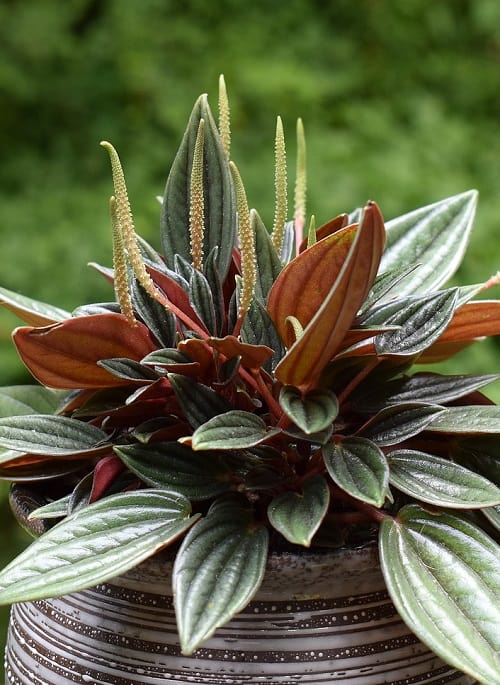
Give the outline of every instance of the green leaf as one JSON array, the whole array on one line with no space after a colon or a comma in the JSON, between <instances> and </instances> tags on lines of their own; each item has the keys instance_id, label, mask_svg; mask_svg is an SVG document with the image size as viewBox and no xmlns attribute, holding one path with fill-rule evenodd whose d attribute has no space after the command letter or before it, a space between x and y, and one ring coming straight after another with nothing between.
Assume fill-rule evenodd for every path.
<instances>
[{"instance_id":1,"label":"green leaf","mask_svg":"<svg viewBox=\"0 0 500 685\"><path fill-rule=\"evenodd\" d=\"M267 556L268 532L264 526L256 524L246 501L236 497L228 497L215 502L204 519L198 522L187 535L177 555L173 572L174 601L179 635L183 654L189 655L204 641L248 604L260 585L264 574Z\"/></svg>"},{"instance_id":2,"label":"green leaf","mask_svg":"<svg viewBox=\"0 0 500 685\"><path fill-rule=\"evenodd\" d=\"M369 293L364 301L357 318L359 322L364 322L364 317L370 314L370 310L384 301L388 297L389 301L395 297L393 290L397 286L409 275L419 268L419 265L408 266L400 267L390 271L382 273L378 275Z\"/></svg>"},{"instance_id":3,"label":"green leaf","mask_svg":"<svg viewBox=\"0 0 500 685\"><path fill-rule=\"evenodd\" d=\"M173 541L192 525L198 516L190 517L190 502L178 493L161 490L148 489L112 495L76 512L52 528L39 538L0 573L0 603L5 604L62 595L81 590L106 581L132 568Z\"/></svg>"},{"instance_id":4,"label":"green leaf","mask_svg":"<svg viewBox=\"0 0 500 685\"><path fill-rule=\"evenodd\" d=\"M393 405L381 410L373 419L362 428L363 436L382 446L397 444L421 432L434 420L436 416L446 411L443 407L415 402L398 405Z\"/></svg>"},{"instance_id":5,"label":"green leaf","mask_svg":"<svg viewBox=\"0 0 500 685\"><path fill-rule=\"evenodd\" d=\"M259 444L279 433L279 429L268 429L266 423L257 415L249 412L238 410L233 410L224 414L218 415L198 427L190 440L194 450L203 450L216 449L227 450L248 448Z\"/></svg>"},{"instance_id":6,"label":"green leaf","mask_svg":"<svg viewBox=\"0 0 500 685\"><path fill-rule=\"evenodd\" d=\"M192 269L191 276L189 282L189 295L190 303L209 332L215 335L218 333L218 329L216 317L214 301L208 281L204 275L196 269Z\"/></svg>"},{"instance_id":7,"label":"green leaf","mask_svg":"<svg viewBox=\"0 0 500 685\"><path fill-rule=\"evenodd\" d=\"M162 208L160 227L163 250L168 266L173 270L176 253L191 263L189 234L190 180L194 148L200 119L204 118L204 220L205 224L204 241L204 255L209 255L214 247L218 247L216 260L222 283L225 279L232 259L232 251L235 244L237 223L235 198L233 184L227 157L220 140L219 134L210 109L205 93L196 102L181 144L173 163L166 185Z\"/></svg>"},{"instance_id":8,"label":"green leaf","mask_svg":"<svg viewBox=\"0 0 500 685\"><path fill-rule=\"evenodd\" d=\"M398 288L398 296L409 294L432 292L445 283L455 272L461 262L467 246L474 219L477 202L477 191L471 190L466 192L418 209L386 223L387 237L386 247L380 265L380 273L419 264L419 268L402 282Z\"/></svg>"},{"instance_id":9,"label":"green leaf","mask_svg":"<svg viewBox=\"0 0 500 685\"><path fill-rule=\"evenodd\" d=\"M267 511L271 525L286 538L289 542L309 547L312 539L321 524L328 509L329 501L329 488L325 479L321 474L304 480L302 494L289 491L276 496L269 505Z\"/></svg>"},{"instance_id":10,"label":"green leaf","mask_svg":"<svg viewBox=\"0 0 500 685\"><path fill-rule=\"evenodd\" d=\"M435 293L412 300L387 319L385 323L392 326L400 326L397 330L385 332L375 337L375 348L378 355L416 355L432 345L446 328L451 320L456 307L457 297L457 289L451 289L441 292Z\"/></svg>"},{"instance_id":11,"label":"green leaf","mask_svg":"<svg viewBox=\"0 0 500 685\"><path fill-rule=\"evenodd\" d=\"M347 437L335 443L330 443L322 448L324 462L329 474L336 484L355 498L378 507L383 505L386 495L389 477L389 469L386 458L380 448L368 439L359 437Z\"/></svg>"},{"instance_id":12,"label":"green leaf","mask_svg":"<svg viewBox=\"0 0 500 685\"><path fill-rule=\"evenodd\" d=\"M149 367L139 362L126 358L113 358L97 361L98 366L102 367L118 378L130 380L132 382L137 381L145 383L151 383L159 378L159 374Z\"/></svg>"},{"instance_id":13,"label":"green leaf","mask_svg":"<svg viewBox=\"0 0 500 685\"><path fill-rule=\"evenodd\" d=\"M71 495L67 495L59 499L39 507L31 512L28 517L29 520L42 519L62 518L66 516L68 512L68 508L71 497Z\"/></svg>"},{"instance_id":14,"label":"green leaf","mask_svg":"<svg viewBox=\"0 0 500 685\"><path fill-rule=\"evenodd\" d=\"M5 386L0 389L0 417L6 417L19 415L36 414L53 414L56 410L60 402L61 394L47 388L37 385L16 385L14 386Z\"/></svg>"},{"instance_id":15,"label":"green leaf","mask_svg":"<svg viewBox=\"0 0 500 685\"><path fill-rule=\"evenodd\" d=\"M201 500L214 497L228 489L229 485L227 471L216 454L199 454L187 447L176 442L159 442L145 445L131 445L115 447L114 450L129 469L148 485L174 490L193 500Z\"/></svg>"},{"instance_id":16,"label":"green leaf","mask_svg":"<svg viewBox=\"0 0 500 685\"><path fill-rule=\"evenodd\" d=\"M483 509L482 512L488 520L496 529L496 530L500 531L500 506L496 506Z\"/></svg>"},{"instance_id":17,"label":"green leaf","mask_svg":"<svg viewBox=\"0 0 500 685\"><path fill-rule=\"evenodd\" d=\"M278 276L282 269L282 265L274 247L272 240L257 211L252 209L250 213L251 223L255 237L255 248L257 267L257 291L259 296L265 301L274 282Z\"/></svg>"},{"instance_id":18,"label":"green leaf","mask_svg":"<svg viewBox=\"0 0 500 685\"><path fill-rule=\"evenodd\" d=\"M62 321L71 318L71 313L50 305L19 294L4 288L0 288L0 305L15 314L25 322L34 326L43 326Z\"/></svg>"},{"instance_id":19,"label":"green leaf","mask_svg":"<svg viewBox=\"0 0 500 685\"><path fill-rule=\"evenodd\" d=\"M323 431L330 426L338 414L339 408L337 399L333 392L321 389L311 391L304 394L299 390L291 386L286 386L281 389L279 400L281 406L286 414L301 430L307 434L311 434Z\"/></svg>"},{"instance_id":20,"label":"green leaf","mask_svg":"<svg viewBox=\"0 0 500 685\"><path fill-rule=\"evenodd\" d=\"M471 523L449 514L430 514L414 504L401 509L396 520L388 518L382 522L380 530L380 559L387 587L398 612L414 633L447 663L488 685L499 685L498 652L500 648L500 603L499 547L482 531Z\"/></svg>"},{"instance_id":21,"label":"green leaf","mask_svg":"<svg viewBox=\"0 0 500 685\"><path fill-rule=\"evenodd\" d=\"M275 351L272 359L266 362L263 366L269 373L273 367L274 368L285 353L285 349L280 337L270 317L262 303L256 297L252 302L250 308L245 317L241 331L240 338L245 343L255 345L264 345Z\"/></svg>"},{"instance_id":22,"label":"green leaf","mask_svg":"<svg viewBox=\"0 0 500 685\"><path fill-rule=\"evenodd\" d=\"M500 504L500 489L485 478L466 468L446 459L414 450L403 449L394 451L387 455L390 468L390 482L401 491L421 501L440 506L452 508L481 508Z\"/></svg>"},{"instance_id":23,"label":"green leaf","mask_svg":"<svg viewBox=\"0 0 500 685\"><path fill-rule=\"evenodd\" d=\"M466 434L496 434L500 433L500 406L490 405L467 406L447 407L443 413L433 419L426 429L435 432Z\"/></svg>"},{"instance_id":24,"label":"green leaf","mask_svg":"<svg viewBox=\"0 0 500 685\"><path fill-rule=\"evenodd\" d=\"M92 452L99 448L100 444L108 440L107 433L92 425L75 419L62 416L53 416L41 414L32 415L7 417L0 419L0 446L32 454L60 456Z\"/></svg>"},{"instance_id":25,"label":"green leaf","mask_svg":"<svg viewBox=\"0 0 500 685\"><path fill-rule=\"evenodd\" d=\"M184 375L171 373L168 376L180 405L187 420L192 428L197 428L211 418L229 411L232 409L232 405L219 394L204 384L199 383Z\"/></svg>"},{"instance_id":26,"label":"green leaf","mask_svg":"<svg viewBox=\"0 0 500 685\"><path fill-rule=\"evenodd\" d=\"M171 347L175 345L176 339L176 319L174 314L166 309L163 305L152 298L138 282L134 279L132 282L132 300L134 307L155 338L162 347Z\"/></svg>"}]
</instances>

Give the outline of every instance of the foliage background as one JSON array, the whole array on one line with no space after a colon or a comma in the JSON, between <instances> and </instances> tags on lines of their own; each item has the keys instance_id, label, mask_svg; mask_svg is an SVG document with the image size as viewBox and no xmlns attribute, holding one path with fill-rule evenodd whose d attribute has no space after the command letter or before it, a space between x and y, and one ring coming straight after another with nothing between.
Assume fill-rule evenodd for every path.
<instances>
[{"instance_id":1,"label":"foliage background","mask_svg":"<svg viewBox=\"0 0 500 685\"><path fill-rule=\"evenodd\" d=\"M3 0L0 6L0 190L1 285L70 310L88 300L108 300L111 290L86 262L111 263L108 200L111 191L109 163L98 144L101 139L110 139L121 153L139 233L157 245L158 207L155 196L162 193L167 171L197 94L208 91L215 110L218 75L224 72L232 106L233 154L245 180L249 200L271 224L273 208L273 141L276 114L281 114L288 137L290 173L294 163L294 131L297 115L304 118L308 143L309 211L315 213L317 225L372 198L378 202L387 218L474 187L481 192L476 228L466 261L457 277L462 283L482 281L500 268L500 199L497 192L500 167L500 3L494 0L290 0L286 3L236 0L65 0ZM10 346L10 329L20 322L5 314L0 314L0 384L30 382ZM481 373L498 370L498 342L481 344L453 361L451 369ZM5 500L6 484L0 484L0 513L4 522L0 561L4 562L27 541L12 525ZM492 387L491 395L500 401L500 388ZM0 640L4 640L5 612Z\"/></svg>"}]
</instances>

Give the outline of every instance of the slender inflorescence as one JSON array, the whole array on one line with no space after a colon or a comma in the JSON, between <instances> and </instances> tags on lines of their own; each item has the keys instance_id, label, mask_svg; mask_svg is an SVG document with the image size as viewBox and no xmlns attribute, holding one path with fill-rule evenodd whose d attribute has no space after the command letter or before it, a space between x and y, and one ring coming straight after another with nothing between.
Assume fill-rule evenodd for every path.
<instances>
[{"instance_id":1,"label":"slender inflorescence","mask_svg":"<svg viewBox=\"0 0 500 685\"><path fill-rule=\"evenodd\" d=\"M219 97L218 101L219 115L219 131L222 143L227 155L228 159L230 158L231 132L230 134L230 109L224 77L221 73L219 80Z\"/></svg>"},{"instance_id":2,"label":"slender inflorescence","mask_svg":"<svg viewBox=\"0 0 500 685\"><path fill-rule=\"evenodd\" d=\"M243 322L244 317L252 302L255 290L256 282L256 268L255 239L252 227L250 212L248 206L246 194L242 180L238 170L234 162L230 162L230 167L235 187L237 201L239 238L241 254L242 285L238 310L238 316L236 325L234 335L238 334Z\"/></svg>"},{"instance_id":3,"label":"slender inflorescence","mask_svg":"<svg viewBox=\"0 0 500 685\"><path fill-rule=\"evenodd\" d=\"M282 249L286 219L287 219L287 179L285 142L282 121L279 116L277 120L275 144L275 211L272 235L272 240L277 253L280 254Z\"/></svg>"},{"instance_id":4,"label":"slender inflorescence","mask_svg":"<svg viewBox=\"0 0 500 685\"><path fill-rule=\"evenodd\" d=\"M117 300L120 306L121 311L131 326L137 325L133 310L128 279L128 272L126 252L117 214L115 197L111 195L110 202L110 210L112 226L113 244L114 287Z\"/></svg>"},{"instance_id":5,"label":"slender inflorescence","mask_svg":"<svg viewBox=\"0 0 500 685\"><path fill-rule=\"evenodd\" d=\"M204 120L200 119L194 150L190 182L190 206L189 221L190 239L192 266L202 272L203 266L204 213L203 169L204 129Z\"/></svg>"},{"instance_id":6,"label":"slender inflorescence","mask_svg":"<svg viewBox=\"0 0 500 685\"><path fill-rule=\"evenodd\" d=\"M296 174L294 196L294 224L296 239L296 245L299 246L302 240L306 214L306 199L307 183L306 160L306 146L304 130L302 119L300 117L297 121L297 153Z\"/></svg>"}]
</instances>

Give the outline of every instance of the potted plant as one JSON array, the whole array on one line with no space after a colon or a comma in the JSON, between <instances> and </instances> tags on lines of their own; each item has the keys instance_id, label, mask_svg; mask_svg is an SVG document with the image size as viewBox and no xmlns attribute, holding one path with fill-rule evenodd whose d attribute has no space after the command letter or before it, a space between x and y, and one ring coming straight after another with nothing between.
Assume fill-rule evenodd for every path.
<instances>
[{"instance_id":1,"label":"potted plant","mask_svg":"<svg viewBox=\"0 0 500 685\"><path fill-rule=\"evenodd\" d=\"M476 191L465 192L384 223L379 207L371 201L351 214L341 214L317 229L305 212L305 145L301 121L297 127L298 153L294 219L287 221L285 142L279 118L276 131L276 210L272 231L267 231L257 211L249 209L243 183L230 154L229 107L221 78L217 126L204 94L197 101L168 177L161 210L161 255L136 234L119 157L112 145L103 143L111 158L114 188L110 204L113 239L114 268L95 267L114 287L116 302L83 305L71 314L3 289L2 303L28 323L13 332L14 344L38 385L3 388L0 394L0 476L13 482L13 506L19 517L42 534L0 574L0 602L15 603L7 669L8 683L71 682L59 674L50 681L26 626L45 634L50 620L69 611L45 598L84 597L77 612L98 613L86 588L110 588L117 577L146 579L135 603L155 606L149 562L170 563L178 635L173 648L183 665L176 673L129 669L114 680L87 670L79 682L344 682L331 657L318 676L298 665L276 676L279 649L265 651L263 670L247 670L241 680L234 663L247 660L235 645L230 668L208 676L201 665L213 657L205 645L219 645L225 627L244 615L255 647L257 605L250 617L243 611L262 589L272 569L294 559L285 580L275 580L280 616L304 597L315 621L300 652L319 658L312 633L326 630L320 592L353 579L361 586L375 566L400 616L418 638L454 669L440 665L441 680L430 674L403 678L369 667L348 682L499 682L499 549L494 539L499 525L498 444L500 409L480 391L499 375L445 375L417 366L448 359L475 340L500 333L500 301L472 299L498 281L497 276L475 286L445 286L462 259L475 215ZM62 653L63 630L52 638L52 661L62 670L70 657ZM348 554L348 571L326 573L326 557ZM126 647L114 607L108 616L120 650ZM157 645L135 620L134 640ZM23 668L19 651L27 642L34 666ZM361 574L353 569L360 552L365 555ZM411 637L413 654L422 655L417 638Z\"/></svg>"}]
</instances>

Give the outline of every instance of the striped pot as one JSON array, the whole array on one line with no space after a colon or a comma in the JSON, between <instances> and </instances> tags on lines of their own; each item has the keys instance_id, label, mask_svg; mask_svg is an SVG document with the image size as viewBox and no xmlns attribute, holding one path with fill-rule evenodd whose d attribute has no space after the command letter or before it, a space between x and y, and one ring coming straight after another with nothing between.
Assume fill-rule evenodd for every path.
<instances>
[{"instance_id":1,"label":"striped pot","mask_svg":"<svg viewBox=\"0 0 500 685\"><path fill-rule=\"evenodd\" d=\"M180 655L169 583L173 563L167 554L157 555L132 571L92 589L55 599L20 604L13 606L6 655L6 685L64 685L74 683L97 685L164 685L176 683L201 683L209 685L295 684L404 685L420 683L470 685L475 681L443 663L414 636L400 619L388 597L378 563L376 546L325 553L273 554L270 558L263 586L248 607L190 657Z\"/></svg>"}]
</instances>

